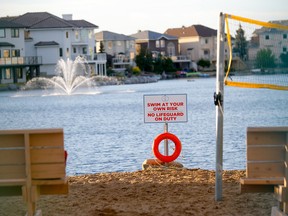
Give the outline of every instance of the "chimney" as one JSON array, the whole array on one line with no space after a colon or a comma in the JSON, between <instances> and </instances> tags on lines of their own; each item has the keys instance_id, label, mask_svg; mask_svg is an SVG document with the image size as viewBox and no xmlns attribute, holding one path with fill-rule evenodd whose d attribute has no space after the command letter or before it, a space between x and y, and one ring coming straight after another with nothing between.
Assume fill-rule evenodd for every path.
<instances>
[{"instance_id":1,"label":"chimney","mask_svg":"<svg viewBox=\"0 0 288 216\"><path fill-rule=\"evenodd\" d=\"M62 14L62 18L66 20L72 20L72 16L74 15L71 14Z\"/></svg>"}]
</instances>

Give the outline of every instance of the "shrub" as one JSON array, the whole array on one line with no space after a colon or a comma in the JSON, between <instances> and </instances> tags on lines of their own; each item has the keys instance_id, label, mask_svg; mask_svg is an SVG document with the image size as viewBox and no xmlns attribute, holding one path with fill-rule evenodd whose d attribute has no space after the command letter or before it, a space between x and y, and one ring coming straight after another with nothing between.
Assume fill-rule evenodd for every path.
<instances>
[{"instance_id":1,"label":"shrub","mask_svg":"<svg viewBox=\"0 0 288 216\"><path fill-rule=\"evenodd\" d=\"M141 71L139 67L137 66L136 66L132 68L132 71L133 75L137 75L136 76L140 75Z\"/></svg>"}]
</instances>

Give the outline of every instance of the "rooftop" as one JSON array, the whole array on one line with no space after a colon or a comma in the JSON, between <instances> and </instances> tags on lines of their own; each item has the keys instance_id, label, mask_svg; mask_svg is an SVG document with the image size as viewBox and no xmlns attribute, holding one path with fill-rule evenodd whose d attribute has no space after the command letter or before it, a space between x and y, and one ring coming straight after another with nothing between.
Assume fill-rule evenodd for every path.
<instances>
[{"instance_id":1,"label":"rooftop","mask_svg":"<svg viewBox=\"0 0 288 216\"><path fill-rule=\"evenodd\" d=\"M180 28L170 28L165 31L165 34L174 35L172 36L181 37L188 37L195 36L206 37L217 36L217 30L201 25L194 25L187 27L183 26Z\"/></svg>"}]
</instances>

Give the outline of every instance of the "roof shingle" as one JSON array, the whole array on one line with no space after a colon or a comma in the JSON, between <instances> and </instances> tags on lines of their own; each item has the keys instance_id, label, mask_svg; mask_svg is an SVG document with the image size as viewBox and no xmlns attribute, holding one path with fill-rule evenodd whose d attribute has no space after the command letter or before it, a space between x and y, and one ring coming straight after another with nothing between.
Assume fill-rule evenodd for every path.
<instances>
[{"instance_id":1,"label":"roof shingle","mask_svg":"<svg viewBox=\"0 0 288 216\"><path fill-rule=\"evenodd\" d=\"M194 25L187 27L183 26L180 28L171 28L166 30L165 33L166 34L173 35L177 37L188 37L195 36L206 37L217 36L217 30L201 25Z\"/></svg>"}]
</instances>

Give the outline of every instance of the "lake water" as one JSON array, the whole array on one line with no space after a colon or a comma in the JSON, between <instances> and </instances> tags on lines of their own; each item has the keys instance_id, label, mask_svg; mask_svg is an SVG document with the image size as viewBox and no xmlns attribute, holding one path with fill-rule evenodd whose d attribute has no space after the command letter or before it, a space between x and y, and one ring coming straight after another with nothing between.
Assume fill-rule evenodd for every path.
<instances>
[{"instance_id":1,"label":"lake water","mask_svg":"<svg viewBox=\"0 0 288 216\"><path fill-rule=\"evenodd\" d=\"M100 87L69 96L61 95L51 91L39 90L20 92L0 92L0 129L54 128L64 128L65 146L68 152L67 175L119 171L139 171L144 160L149 158L153 158L152 145L154 138L164 130L164 123L144 123L143 94L187 94L188 123L169 123L169 132L174 133L182 142L182 151L178 161L188 168L215 169L216 129L216 113L213 98L215 87L215 78L203 78L189 82L185 79L161 81L155 83L130 85L106 86ZM248 89L225 87L224 108L224 169L245 169L246 163L246 127L251 126L288 126L288 91L281 91L261 89Z\"/></svg>"}]
</instances>

